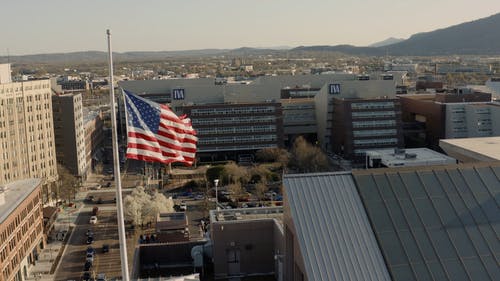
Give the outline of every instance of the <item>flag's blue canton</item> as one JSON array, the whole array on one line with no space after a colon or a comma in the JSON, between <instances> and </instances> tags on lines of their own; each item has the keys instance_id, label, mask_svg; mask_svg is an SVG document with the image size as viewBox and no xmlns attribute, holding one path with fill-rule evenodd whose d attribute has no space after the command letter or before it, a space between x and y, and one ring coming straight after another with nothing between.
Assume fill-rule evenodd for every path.
<instances>
[{"instance_id":1,"label":"flag's blue canton","mask_svg":"<svg viewBox=\"0 0 500 281\"><path fill-rule=\"evenodd\" d=\"M133 95L126 91L125 92L126 96L127 116L128 125L131 126L148 130L156 134L159 128L160 118L160 110L159 106L151 104L144 100ZM141 119L145 123L148 128L144 128L140 121ZM134 105L137 110L136 112L133 108Z\"/></svg>"}]
</instances>

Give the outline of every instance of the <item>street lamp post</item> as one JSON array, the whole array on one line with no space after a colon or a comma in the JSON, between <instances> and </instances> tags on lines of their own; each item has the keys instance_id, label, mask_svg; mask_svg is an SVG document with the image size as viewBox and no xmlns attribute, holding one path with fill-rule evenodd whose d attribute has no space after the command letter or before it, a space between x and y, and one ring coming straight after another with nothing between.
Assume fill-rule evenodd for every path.
<instances>
[{"instance_id":1,"label":"street lamp post","mask_svg":"<svg viewBox=\"0 0 500 281\"><path fill-rule=\"evenodd\" d=\"M217 189L218 187L219 179L214 179L215 191L216 195L215 193L216 210L219 210L218 199L218 189Z\"/></svg>"}]
</instances>

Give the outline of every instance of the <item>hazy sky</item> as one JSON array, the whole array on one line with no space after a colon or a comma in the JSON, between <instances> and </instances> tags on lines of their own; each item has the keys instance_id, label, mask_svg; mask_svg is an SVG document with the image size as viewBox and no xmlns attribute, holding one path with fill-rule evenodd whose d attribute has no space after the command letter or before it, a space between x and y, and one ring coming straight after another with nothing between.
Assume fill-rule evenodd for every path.
<instances>
[{"instance_id":1,"label":"hazy sky","mask_svg":"<svg viewBox=\"0 0 500 281\"><path fill-rule=\"evenodd\" d=\"M500 13L500 0L291 0L145 0L0 0L0 56L6 55L8 48L10 55L97 50L107 50L105 31L109 27L113 35L113 50L118 52L129 51L150 51L218 48L259 47L350 44L363 46L392 37L407 38L414 33L430 31Z\"/></svg>"}]
</instances>

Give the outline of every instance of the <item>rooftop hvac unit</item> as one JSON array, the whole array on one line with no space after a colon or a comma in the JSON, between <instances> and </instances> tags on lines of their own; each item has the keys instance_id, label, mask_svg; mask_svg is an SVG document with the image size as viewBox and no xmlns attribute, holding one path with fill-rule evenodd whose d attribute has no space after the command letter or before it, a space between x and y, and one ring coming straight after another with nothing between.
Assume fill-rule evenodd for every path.
<instances>
[{"instance_id":1,"label":"rooftop hvac unit","mask_svg":"<svg viewBox=\"0 0 500 281\"><path fill-rule=\"evenodd\" d=\"M405 149L397 148L394 149L394 154L396 155L405 154Z\"/></svg>"},{"instance_id":2,"label":"rooftop hvac unit","mask_svg":"<svg viewBox=\"0 0 500 281\"><path fill-rule=\"evenodd\" d=\"M415 159L417 158L417 154L415 153L406 153L405 156L406 159Z\"/></svg>"}]
</instances>

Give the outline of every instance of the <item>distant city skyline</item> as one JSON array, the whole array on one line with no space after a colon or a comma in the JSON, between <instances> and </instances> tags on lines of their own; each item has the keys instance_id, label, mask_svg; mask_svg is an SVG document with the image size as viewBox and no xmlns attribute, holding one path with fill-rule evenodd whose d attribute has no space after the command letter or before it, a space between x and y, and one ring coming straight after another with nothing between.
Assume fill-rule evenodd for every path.
<instances>
[{"instance_id":1,"label":"distant city skyline","mask_svg":"<svg viewBox=\"0 0 500 281\"><path fill-rule=\"evenodd\" d=\"M260 0L248 1L226 0L207 1L183 0L160 1L156 0L134 1L130 0L110 1L89 0L80 2L63 0L40 1L30 0L9 0L2 4L0 56L68 52L95 50L106 51L105 30L111 29L113 36L113 50L117 52L138 51L160 51L210 49L229 49L243 47L259 47L327 45L349 44L359 46L366 46L390 37L407 38L416 33L431 31L486 17L500 12L500 2L496 0L438 0L402 1L388 0L368 1L364 0L336 1L312 0L308 1L290 0Z\"/></svg>"}]
</instances>

